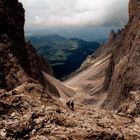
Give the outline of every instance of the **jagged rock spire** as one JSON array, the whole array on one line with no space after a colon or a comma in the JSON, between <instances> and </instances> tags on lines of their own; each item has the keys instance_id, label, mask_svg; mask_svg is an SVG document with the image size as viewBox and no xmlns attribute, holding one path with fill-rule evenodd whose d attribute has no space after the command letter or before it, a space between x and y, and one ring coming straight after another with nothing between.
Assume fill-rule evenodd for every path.
<instances>
[{"instance_id":1,"label":"jagged rock spire","mask_svg":"<svg viewBox=\"0 0 140 140\"><path fill-rule=\"evenodd\" d=\"M112 43L114 40L116 36L116 34L114 30L112 29L110 32L109 39L109 43Z\"/></svg>"}]
</instances>

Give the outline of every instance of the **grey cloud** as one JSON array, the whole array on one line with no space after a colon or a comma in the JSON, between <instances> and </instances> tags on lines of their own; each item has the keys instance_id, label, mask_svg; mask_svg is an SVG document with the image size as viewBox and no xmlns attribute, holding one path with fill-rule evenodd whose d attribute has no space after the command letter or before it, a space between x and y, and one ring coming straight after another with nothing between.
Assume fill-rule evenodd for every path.
<instances>
[{"instance_id":1,"label":"grey cloud","mask_svg":"<svg viewBox=\"0 0 140 140\"><path fill-rule=\"evenodd\" d=\"M127 21L128 17L128 0L20 0L23 4L26 10L26 28L38 28L63 27L78 27L97 26L111 26L113 25L120 26L124 25Z\"/></svg>"}]
</instances>

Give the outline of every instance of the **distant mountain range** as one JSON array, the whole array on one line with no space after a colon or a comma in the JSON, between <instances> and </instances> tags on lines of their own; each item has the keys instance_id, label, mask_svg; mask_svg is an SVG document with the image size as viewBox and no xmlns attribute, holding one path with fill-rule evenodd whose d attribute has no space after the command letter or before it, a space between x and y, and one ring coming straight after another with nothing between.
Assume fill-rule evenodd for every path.
<instances>
[{"instance_id":1,"label":"distant mountain range","mask_svg":"<svg viewBox=\"0 0 140 140\"><path fill-rule=\"evenodd\" d=\"M60 79L61 78L69 74L77 69L82 63L86 58L89 55L93 54L94 51L99 48L100 44L96 42L88 42L81 39L76 38L72 38L68 39L58 35L35 35L33 36L28 37L28 38L35 47L36 48L38 53L47 59L48 59L52 66L54 71L55 76Z\"/></svg>"}]
</instances>

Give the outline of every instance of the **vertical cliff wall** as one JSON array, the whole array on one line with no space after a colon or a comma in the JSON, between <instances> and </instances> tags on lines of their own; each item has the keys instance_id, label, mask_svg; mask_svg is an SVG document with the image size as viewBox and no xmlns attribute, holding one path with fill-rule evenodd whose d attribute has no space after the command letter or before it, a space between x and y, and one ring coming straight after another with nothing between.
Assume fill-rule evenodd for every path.
<instances>
[{"instance_id":1,"label":"vertical cliff wall","mask_svg":"<svg viewBox=\"0 0 140 140\"><path fill-rule=\"evenodd\" d=\"M110 63L106 76L105 84L105 88L108 92L108 96L106 100L103 105L104 108L111 109L118 109L122 103L123 103L129 98L131 93L136 91L140 91L140 1L138 0L130 0L129 5L129 21L128 23L122 31L120 37L116 43L115 41L115 48L111 57Z\"/></svg>"},{"instance_id":2,"label":"vertical cliff wall","mask_svg":"<svg viewBox=\"0 0 140 140\"><path fill-rule=\"evenodd\" d=\"M130 0L129 3L129 20L133 20L134 17L139 15L140 9L140 1L138 0Z\"/></svg>"},{"instance_id":3,"label":"vertical cliff wall","mask_svg":"<svg viewBox=\"0 0 140 140\"><path fill-rule=\"evenodd\" d=\"M44 84L44 80L43 78L42 71L43 71L52 75L53 75L52 69L51 68L47 61L42 58L42 57L38 56L35 50L30 43L25 43L24 32L25 12L21 3L18 2L18 0L0 0L0 88L4 88L11 89L21 84L22 83L30 81L32 79L43 84Z\"/></svg>"}]
</instances>

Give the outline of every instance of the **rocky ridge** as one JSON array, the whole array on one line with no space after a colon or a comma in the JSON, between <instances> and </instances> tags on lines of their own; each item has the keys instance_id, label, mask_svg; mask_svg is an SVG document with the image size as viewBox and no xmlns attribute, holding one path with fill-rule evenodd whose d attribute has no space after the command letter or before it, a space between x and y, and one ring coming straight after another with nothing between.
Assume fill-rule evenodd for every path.
<instances>
[{"instance_id":1,"label":"rocky ridge","mask_svg":"<svg viewBox=\"0 0 140 140\"><path fill-rule=\"evenodd\" d=\"M0 66L1 70L0 77L1 81L0 82L0 86L1 88L12 89L17 86L25 82L27 82L34 79L42 84L45 84L43 80L44 80L41 71L43 71L50 74L53 74L51 68L46 60L37 55L36 51L33 48L31 44L25 42L24 33L24 21L25 23L24 14L24 10L21 3L20 3L16 0L8 1L10 0L1 0L0 3L0 55ZM39 65L40 67L37 66Z\"/></svg>"},{"instance_id":2,"label":"rocky ridge","mask_svg":"<svg viewBox=\"0 0 140 140\"><path fill-rule=\"evenodd\" d=\"M132 94L135 93L139 96L140 86L140 49L140 8L139 10L140 5L140 1L136 0L130 0L129 5L129 22L121 32L120 39L116 42L114 44L115 48L114 49L111 57L109 66L106 77L105 84L105 88L108 92L108 96L106 100L103 105L105 108L109 109L118 109L122 104L123 103L128 101L126 101L129 97L129 103L130 105L133 101L133 97L130 102L130 96L136 96ZM137 101L135 104L136 108L139 108L137 104L139 104ZM129 106L127 106L127 109L129 109ZM139 114L139 110L137 113Z\"/></svg>"}]
</instances>

